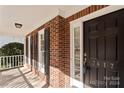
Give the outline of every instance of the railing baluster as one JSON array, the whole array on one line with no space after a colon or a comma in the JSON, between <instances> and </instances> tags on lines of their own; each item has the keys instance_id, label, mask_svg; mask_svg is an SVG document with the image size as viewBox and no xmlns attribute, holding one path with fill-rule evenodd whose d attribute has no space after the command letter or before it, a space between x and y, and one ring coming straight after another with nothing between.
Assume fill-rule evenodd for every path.
<instances>
[{"instance_id":1,"label":"railing baluster","mask_svg":"<svg viewBox=\"0 0 124 93\"><path fill-rule=\"evenodd\" d=\"M1 57L1 69L5 68L4 67L4 59L3 58L5 57Z\"/></svg>"},{"instance_id":2,"label":"railing baluster","mask_svg":"<svg viewBox=\"0 0 124 93\"><path fill-rule=\"evenodd\" d=\"M20 61L22 67L22 56L20 56Z\"/></svg>"},{"instance_id":3,"label":"railing baluster","mask_svg":"<svg viewBox=\"0 0 124 93\"><path fill-rule=\"evenodd\" d=\"M6 66L8 69L8 57L6 57Z\"/></svg>"},{"instance_id":4,"label":"railing baluster","mask_svg":"<svg viewBox=\"0 0 124 93\"><path fill-rule=\"evenodd\" d=\"M9 60L9 55L7 58L8 68L10 68L10 66L9 63L10 65Z\"/></svg>"},{"instance_id":5,"label":"railing baluster","mask_svg":"<svg viewBox=\"0 0 124 93\"><path fill-rule=\"evenodd\" d=\"M21 56L19 56L19 66L21 66Z\"/></svg>"},{"instance_id":6,"label":"railing baluster","mask_svg":"<svg viewBox=\"0 0 124 93\"><path fill-rule=\"evenodd\" d=\"M21 57L20 55L20 66L22 66Z\"/></svg>"},{"instance_id":7,"label":"railing baluster","mask_svg":"<svg viewBox=\"0 0 124 93\"><path fill-rule=\"evenodd\" d=\"M17 60L17 66L19 66L19 63L18 58L20 57L16 56Z\"/></svg>"},{"instance_id":8,"label":"railing baluster","mask_svg":"<svg viewBox=\"0 0 124 93\"><path fill-rule=\"evenodd\" d=\"M12 69L12 59L10 55L10 66Z\"/></svg>"},{"instance_id":9,"label":"railing baluster","mask_svg":"<svg viewBox=\"0 0 124 93\"><path fill-rule=\"evenodd\" d=\"M18 64L17 63L17 56L15 56L15 60L16 66L16 68Z\"/></svg>"},{"instance_id":10,"label":"railing baluster","mask_svg":"<svg viewBox=\"0 0 124 93\"><path fill-rule=\"evenodd\" d=\"M10 68L10 66L9 55L7 59L8 59L8 68Z\"/></svg>"},{"instance_id":11,"label":"railing baluster","mask_svg":"<svg viewBox=\"0 0 124 93\"><path fill-rule=\"evenodd\" d=\"M14 68L14 57L12 55L12 64Z\"/></svg>"},{"instance_id":12,"label":"railing baluster","mask_svg":"<svg viewBox=\"0 0 124 93\"><path fill-rule=\"evenodd\" d=\"M13 66L14 68L14 56L12 56L12 60Z\"/></svg>"},{"instance_id":13,"label":"railing baluster","mask_svg":"<svg viewBox=\"0 0 124 93\"><path fill-rule=\"evenodd\" d=\"M11 57L9 57L9 66L11 69Z\"/></svg>"},{"instance_id":14,"label":"railing baluster","mask_svg":"<svg viewBox=\"0 0 124 93\"><path fill-rule=\"evenodd\" d=\"M18 64L17 63L17 56L15 56L15 60L16 66L16 68Z\"/></svg>"},{"instance_id":15,"label":"railing baluster","mask_svg":"<svg viewBox=\"0 0 124 93\"><path fill-rule=\"evenodd\" d=\"M21 65L23 65L22 62L22 55L21 58Z\"/></svg>"},{"instance_id":16,"label":"railing baluster","mask_svg":"<svg viewBox=\"0 0 124 93\"><path fill-rule=\"evenodd\" d=\"M4 68L6 68L6 57L4 57Z\"/></svg>"},{"instance_id":17,"label":"railing baluster","mask_svg":"<svg viewBox=\"0 0 124 93\"><path fill-rule=\"evenodd\" d=\"M18 56L18 66L20 66L20 64L19 57L21 56Z\"/></svg>"},{"instance_id":18,"label":"railing baluster","mask_svg":"<svg viewBox=\"0 0 124 93\"><path fill-rule=\"evenodd\" d=\"M16 68L16 59L14 55L14 65Z\"/></svg>"},{"instance_id":19,"label":"railing baluster","mask_svg":"<svg viewBox=\"0 0 124 93\"><path fill-rule=\"evenodd\" d=\"M16 56L16 61L18 67L18 56Z\"/></svg>"},{"instance_id":20,"label":"railing baluster","mask_svg":"<svg viewBox=\"0 0 124 93\"><path fill-rule=\"evenodd\" d=\"M8 64L9 68L11 68L10 63L10 57L8 57Z\"/></svg>"},{"instance_id":21,"label":"railing baluster","mask_svg":"<svg viewBox=\"0 0 124 93\"><path fill-rule=\"evenodd\" d=\"M4 56L2 59L3 63L3 67L2 67L4 70L4 63L5 65Z\"/></svg>"},{"instance_id":22,"label":"railing baluster","mask_svg":"<svg viewBox=\"0 0 124 93\"><path fill-rule=\"evenodd\" d=\"M4 57L2 57L2 70L4 67Z\"/></svg>"},{"instance_id":23,"label":"railing baluster","mask_svg":"<svg viewBox=\"0 0 124 93\"><path fill-rule=\"evenodd\" d=\"M6 67L10 68L10 66L9 55L7 58L7 62L8 66Z\"/></svg>"},{"instance_id":24,"label":"railing baluster","mask_svg":"<svg viewBox=\"0 0 124 93\"><path fill-rule=\"evenodd\" d=\"M17 56L15 56L15 60L16 66L17 68Z\"/></svg>"},{"instance_id":25,"label":"railing baluster","mask_svg":"<svg viewBox=\"0 0 124 93\"><path fill-rule=\"evenodd\" d=\"M20 57L22 56L19 56L19 66L21 66L21 58Z\"/></svg>"},{"instance_id":26,"label":"railing baluster","mask_svg":"<svg viewBox=\"0 0 124 93\"><path fill-rule=\"evenodd\" d=\"M20 56L18 56L18 66L20 66Z\"/></svg>"},{"instance_id":27,"label":"railing baluster","mask_svg":"<svg viewBox=\"0 0 124 93\"><path fill-rule=\"evenodd\" d=\"M1 57L1 70L3 67L3 57Z\"/></svg>"},{"instance_id":28,"label":"railing baluster","mask_svg":"<svg viewBox=\"0 0 124 93\"><path fill-rule=\"evenodd\" d=\"M10 55L10 66L12 69L12 57Z\"/></svg>"},{"instance_id":29,"label":"railing baluster","mask_svg":"<svg viewBox=\"0 0 124 93\"><path fill-rule=\"evenodd\" d=\"M24 63L24 56L22 54L21 58L22 56L22 67Z\"/></svg>"},{"instance_id":30,"label":"railing baluster","mask_svg":"<svg viewBox=\"0 0 124 93\"><path fill-rule=\"evenodd\" d=\"M17 66L19 66L19 59L18 61L19 57L18 55L17 58Z\"/></svg>"},{"instance_id":31,"label":"railing baluster","mask_svg":"<svg viewBox=\"0 0 124 93\"><path fill-rule=\"evenodd\" d=\"M0 70L1 68L1 56L0 58Z\"/></svg>"}]
</instances>

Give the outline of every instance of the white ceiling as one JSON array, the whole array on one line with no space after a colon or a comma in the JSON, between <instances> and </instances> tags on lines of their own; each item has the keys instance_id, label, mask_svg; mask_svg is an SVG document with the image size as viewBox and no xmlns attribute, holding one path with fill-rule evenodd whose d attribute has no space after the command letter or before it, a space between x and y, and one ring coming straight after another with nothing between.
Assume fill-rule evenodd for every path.
<instances>
[{"instance_id":1,"label":"white ceiling","mask_svg":"<svg viewBox=\"0 0 124 93\"><path fill-rule=\"evenodd\" d=\"M37 6L39 5L30 5L32 6L26 5L25 6L23 5L19 6L19 5L14 6L10 5L12 6L7 6L1 5L0 8L0 35L6 35L7 37L7 35L11 36L9 35L16 36L23 36L32 31L44 23L46 18L49 20L50 16L54 15L59 10L65 11L64 12L64 16L66 17L82 9L88 7L83 5L81 6L71 6L73 5L69 6L71 5L65 6L48 6L44 5L46 6L41 5ZM21 23L23 25L21 29L15 28L14 22L15 23Z\"/></svg>"}]
</instances>

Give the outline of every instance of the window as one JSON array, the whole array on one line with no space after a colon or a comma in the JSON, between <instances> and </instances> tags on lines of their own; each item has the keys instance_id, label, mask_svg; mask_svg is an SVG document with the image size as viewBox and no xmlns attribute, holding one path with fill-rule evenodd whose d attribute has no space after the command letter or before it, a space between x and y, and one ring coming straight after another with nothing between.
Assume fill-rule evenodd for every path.
<instances>
[{"instance_id":1,"label":"window","mask_svg":"<svg viewBox=\"0 0 124 93\"><path fill-rule=\"evenodd\" d=\"M74 27L74 75L75 79L80 80L80 27L76 27L75 29Z\"/></svg>"}]
</instances>

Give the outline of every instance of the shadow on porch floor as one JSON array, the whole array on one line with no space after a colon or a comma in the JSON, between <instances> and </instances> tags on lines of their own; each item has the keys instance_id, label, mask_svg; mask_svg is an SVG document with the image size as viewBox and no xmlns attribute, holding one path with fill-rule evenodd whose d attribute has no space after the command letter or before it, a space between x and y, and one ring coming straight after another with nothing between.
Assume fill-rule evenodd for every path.
<instances>
[{"instance_id":1,"label":"shadow on porch floor","mask_svg":"<svg viewBox=\"0 0 124 93\"><path fill-rule=\"evenodd\" d=\"M12 69L4 71L0 71L0 87L3 88L45 88L46 86L45 81L41 81L37 75L33 74L33 72L32 72L28 69L24 67L19 68L13 69Z\"/></svg>"}]
</instances>

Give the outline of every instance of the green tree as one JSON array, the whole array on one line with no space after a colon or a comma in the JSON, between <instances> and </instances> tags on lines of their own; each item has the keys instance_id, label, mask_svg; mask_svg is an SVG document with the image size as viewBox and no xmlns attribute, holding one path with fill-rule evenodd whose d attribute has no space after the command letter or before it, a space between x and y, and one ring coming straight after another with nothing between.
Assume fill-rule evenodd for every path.
<instances>
[{"instance_id":1,"label":"green tree","mask_svg":"<svg viewBox=\"0 0 124 93\"><path fill-rule=\"evenodd\" d=\"M14 42L6 44L0 48L0 56L5 56L18 55L23 55L24 53L24 44L16 42Z\"/></svg>"}]
</instances>

